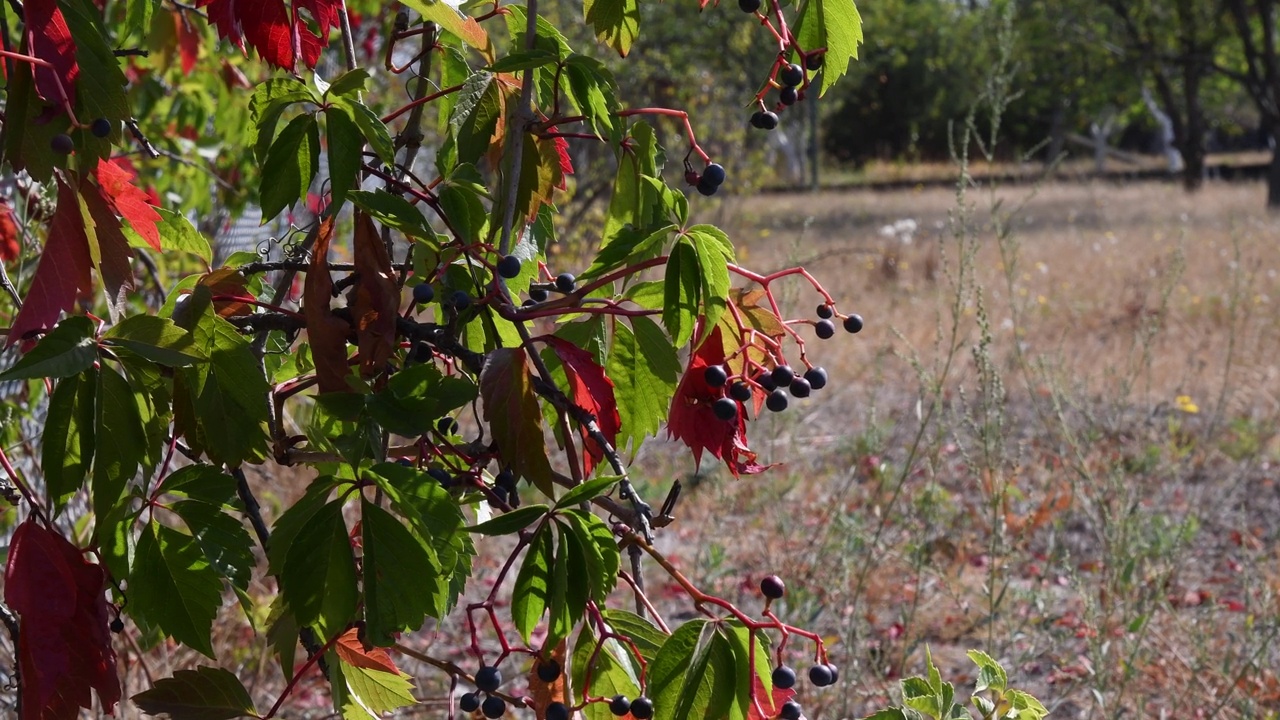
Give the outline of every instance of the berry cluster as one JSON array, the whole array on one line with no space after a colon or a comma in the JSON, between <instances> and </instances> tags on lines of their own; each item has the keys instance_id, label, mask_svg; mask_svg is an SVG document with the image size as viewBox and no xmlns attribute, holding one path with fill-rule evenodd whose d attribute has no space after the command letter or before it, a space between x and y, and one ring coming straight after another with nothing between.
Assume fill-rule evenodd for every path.
<instances>
[{"instance_id":1,"label":"berry cluster","mask_svg":"<svg viewBox=\"0 0 1280 720\"><path fill-rule=\"evenodd\" d=\"M793 38L788 35L785 40L775 28L774 32L784 43L784 48L774 66L774 73L767 87L758 94L756 99L760 107L750 118L750 123L753 127L764 130L773 130L779 125L778 112L804 98L804 90L807 86L806 71L816 72L823 67L824 50L813 50L806 53L796 46ZM757 16L765 25L771 25L767 16L761 13L762 0L739 0L739 7L743 12ZM773 110L767 109L762 100L769 86L779 89L778 102ZM787 46L798 53L803 64L786 62L784 59Z\"/></svg>"},{"instance_id":2,"label":"berry cluster","mask_svg":"<svg viewBox=\"0 0 1280 720\"><path fill-rule=\"evenodd\" d=\"M74 151L75 143L72 137L66 133L59 133L50 138L50 148L53 153L60 155L67 155ZM96 118L89 126L90 131L96 138L107 138L113 130L113 125L111 121L105 118Z\"/></svg>"},{"instance_id":3,"label":"berry cluster","mask_svg":"<svg viewBox=\"0 0 1280 720\"><path fill-rule=\"evenodd\" d=\"M695 186L699 193L705 196L710 196L715 194L726 179L725 169L720 164L712 162L708 163L701 174L694 172L688 165L686 160L686 169L685 178L688 183Z\"/></svg>"},{"instance_id":4,"label":"berry cluster","mask_svg":"<svg viewBox=\"0 0 1280 720\"><path fill-rule=\"evenodd\" d=\"M820 663L811 667L808 672L809 681L816 687L825 687L833 685L838 679L838 668L832 663ZM796 670L782 662L779 655L779 663L772 672L771 678L773 686L778 689L787 690L794 688L797 682ZM771 575L762 579L760 585L761 592L768 602L782 598L785 593L785 584L777 575ZM780 707L777 717L781 720L799 720L802 715L802 706L793 700L789 700Z\"/></svg>"},{"instance_id":5,"label":"berry cluster","mask_svg":"<svg viewBox=\"0 0 1280 720\"><path fill-rule=\"evenodd\" d=\"M472 713L479 709L486 718L496 719L502 717L507 709L506 700L494 694L502 683L502 675L498 668L491 666L482 666L475 676L475 682L478 692L463 694L459 700L459 708L465 712ZM481 692L487 696L482 701L480 697Z\"/></svg>"}]
</instances>

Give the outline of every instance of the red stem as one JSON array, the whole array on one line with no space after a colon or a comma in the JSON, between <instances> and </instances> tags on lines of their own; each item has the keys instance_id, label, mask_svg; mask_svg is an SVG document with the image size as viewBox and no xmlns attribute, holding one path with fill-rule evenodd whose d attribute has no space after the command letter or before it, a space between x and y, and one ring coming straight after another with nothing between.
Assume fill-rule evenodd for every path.
<instances>
[{"instance_id":1,"label":"red stem","mask_svg":"<svg viewBox=\"0 0 1280 720\"><path fill-rule=\"evenodd\" d=\"M298 682L306 673L335 643L344 633L345 633L345 629L336 634L329 640L315 653L310 656L302 668L292 677L284 690L270 710L261 720L269 720L275 716L285 699L292 693Z\"/></svg>"}]
</instances>

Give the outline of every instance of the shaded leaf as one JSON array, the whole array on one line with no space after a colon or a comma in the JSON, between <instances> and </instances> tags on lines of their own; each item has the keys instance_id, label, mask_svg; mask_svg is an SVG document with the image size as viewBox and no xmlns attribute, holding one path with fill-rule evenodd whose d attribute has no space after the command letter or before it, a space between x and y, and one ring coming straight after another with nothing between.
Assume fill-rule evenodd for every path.
<instances>
[{"instance_id":1,"label":"shaded leaf","mask_svg":"<svg viewBox=\"0 0 1280 720\"><path fill-rule=\"evenodd\" d=\"M12 367L0 374L0 381L46 377L51 378L63 378L75 375L91 367L97 358L97 349L92 321L85 317L69 317L60 323L37 343L35 347L21 357Z\"/></svg>"},{"instance_id":2,"label":"shaded leaf","mask_svg":"<svg viewBox=\"0 0 1280 720\"><path fill-rule=\"evenodd\" d=\"M525 350L517 348L499 348L489 354L480 375L480 390L484 403L483 414L503 459L514 472L530 480L548 497L554 496L551 467L547 458L542 429L540 425L541 412L532 388L532 379Z\"/></svg>"},{"instance_id":3,"label":"shaded leaf","mask_svg":"<svg viewBox=\"0 0 1280 720\"><path fill-rule=\"evenodd\" d=\"M527 527L547 513L549 509L544 505L528 505L493 518L477 525L466 528L469 532L490 536L509 535Z\"/></svg>"},{"instance_id":4,"label":"shaded leaf","mask_svg":"<svg viewBox=\"0 0 1280 720\"><path fill-rule=\"evenodd\" d=\"M637 0L584 0L584 17L592 25L599 40L614 49L620 56L625 57L638 36L640 16Z\"/></svg>"},{"instance_id":5,"label":"shaded leaf","mask_svg":"<svg viewBox=\"0 0 1280 720\"><path fill-rule=\"evenodd\" d=\"M353 620L359 598L354 556L342 512L342 500L334 500L312 514L298 531L290 547L280 577L281 592L300 625L320 624L326 631L332 632Z\"/></svg>"},{"instance_id":6,"label":"shaded leaf","mask_svg":"<svg viewBox=\"0 0 1280 720\"><path fill-rule=\"evenodd\" d=\"M147 623L160 629L167 635L211 658L215 656L211 641L212 623L221 604L222 583L193 538L163 525L148 523L138 540L133 569L128 586L130 612Z\"/></svg>"},{"instance_id":7,"label":"shaded leaf","mask_svg":"<svg viewBox=\"0 0 1280 720\"><path fill-rule=\"evenodd\" d=\"M328 254L335 218L331 215L322 220L311 256L310 269L303 282L303 311L320 393L354 391L345 379L350 373L348 365L347 340L351 332L350 324L333 313L330 306L333 284L328 267Z\"/></svg>"},{"instance_id":8,"label":"shaded leaf","mask_svg":"<svg viewBox=\"0 0 1280 720\"><path fill-rule=\"evenodd\" d=\"M199 665L195 670L176 670L171 677L158 679L149 690L134 695L131 699L144 712L151 715L166 714L173 720L228 720L245 716L258 717L253 702L244 686L235 674L225 669Z\"/></svg>"},{"instance_id":9,"label":"shaded leaf","mask_svg":"<svg viewBox=\"0 0 1280 720\"><path fill-rule=\"evenodd\" d=\"M49 498L56 508L61 509L66 502L83 484L89 470L94 448L94 401L97 383L95 375L90 372L67 378L58 383L50 399L41 449L41 465Z\"/></svg>"},{"instance_id":10,"label":"shaded leaf","mask_svg":"<svg viewBox=\"0 0 1280 720\"><path fill-rule=\"evenodd\" d=\"M432 595L421 592L421 586L440 576L440 566L432 549L413 536L402 524L384 510L366 500L362 504L361 524L363 556L363 582L367 639L372 645L387 646L393 644L399 632L418 630L432 607Z\"/></svg>"},{"instance_id":11,"label":"shaded leaf","mask_svg":"<svg viewBox=\"0 0 1280 720\"><path fill-rule=\"evenodd\" d=\"M175 503L171 509L182 518L211 567L222 577L230 581L234 587L240 590L247 589L255 563L252 539L241 521L221 510L218 506L195 500L188 500Z\"/></svg>"},{"instance_id":12,"label":"shaded leaf","mask_svg":"<svg viewBox=\"0 0 1280 720\"><path fill-rule=\"evenodd\" d=\"M5 347L33 332L52 327L61 313L72 309L78 295L91 293L89 240L86 234L77 193L58 176L57 180L58 192L57 210L54 214L43 250L31 284L24 298L23 306L13 321L5 341Z\"/></svg>"},{"instance_id":13,"label":"shaded leaf","mask_svg":"<svg viewBox=\"0 0 1280 720\"><path fill-rule=\"evenodd\" d=\"M352 291L353 297L350 303L354 315L361 374L367 378L382 372L386 363L397 348L396 324L398 316L399 290L386 246L382 241L372 220L368 215L358 210L355 214L354 255L357 281Z\"/></svg>"},{"instance_id":14,"label":"shaded leaf","mask_svg":"<svg viewBox=\"0 0 1280 720\"><path fill-rule=\"evenodd\" d=\"M259 196L264 221L275 218L283 209L304 198L318 169L319 147L319 129L314 115L307 113L295 117L272 143L267 153L260 177Z\"/></svg>"},{"instance_id":15,"label":"shaded leaf","mask_svg":"<svg viewBox=\"0 0 1280 720\"><path fill-rule=\"evenodd\" d=\"M148 315L131 315L111 328L104 336L104 343L124 347L144 358L168 367L179 367L209 360L207 356L197 347L191 333L177 326L171 319Z\"/></svg>"}]
</instances>

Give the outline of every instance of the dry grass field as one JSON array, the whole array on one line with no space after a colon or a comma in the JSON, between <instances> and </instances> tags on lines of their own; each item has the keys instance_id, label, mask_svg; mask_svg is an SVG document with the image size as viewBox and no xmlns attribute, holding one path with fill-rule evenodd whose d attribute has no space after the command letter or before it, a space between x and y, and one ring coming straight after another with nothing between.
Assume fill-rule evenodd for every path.
<instances>
[{"instance_id":1,"label":"dry grass field","mask_svg":"<svg viewBox=\"0 0 1280 720\"><path fill-rule=\"evenodd\" d=\"M753 447L780 466L763 475L734 480L717 467L696 478L684 449L653 443L637 461L657 497L675 476L695 481L663 543L702 583L750 606L758 577L776 571L789 582L787 616L827 634L843 667L840 686L803 697L810 718L860 717L896 698L896 679L922 671L925 645L958 689L976 678L964 650L979 648L1006 663L1012 684L1036 693L1058 718L1276 717L1280 710L1280 487L1277 483L1280 358L1280 218L1263 212L1263 186L1214 184L1192 197L1173 184L1064 184L991 190L785 194L727 200L712 217L737 241L744 264L763 271L800 263L825 283L844 312L860 312L868 321L862 334L815 343L810 355L832 372L829 389L749 427ZM799 285L788 299L791 317L810 317L818 298Z\"/></svg>"}]
</instances>

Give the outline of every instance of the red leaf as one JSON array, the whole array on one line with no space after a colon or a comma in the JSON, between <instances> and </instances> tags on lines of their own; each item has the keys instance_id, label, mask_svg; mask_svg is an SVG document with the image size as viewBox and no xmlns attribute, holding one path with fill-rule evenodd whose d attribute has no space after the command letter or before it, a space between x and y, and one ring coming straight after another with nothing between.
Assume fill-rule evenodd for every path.
<instances>
[{"instance_id":1,"label":"red leaf","mask_svg":"<svg viewBox=\"0 0 1280 720\"><path fill-rule=\"evenodd\" d=\"M490 433L499 450L502 461L519 476L529 479L540 491L549 496L554 493L551 467L547 457L545 440L540 421L542 414L533 389L533 381L525 350L521 348L499 348L489 353L480 375L480 390L483 400L483 417L490 427Z\"/></svg>"},{"instance_id":2,"label":"red leaf","mask_svg":"<svg viewBox=\"0 0 1280 720\"><path fill-rule=\"evenodd\" d=\"M595 416L598 427L610 445L615 445L620 425L620 418L617 408L613 382L605 375L604 369L596 363L591 353L561 338L548 335L545 339L564 365L572 394L572 401ZM589 475L597 462L603 457L604 449L589 437L584 428L582 432L584 440L583 473Z\"/></svg>"},{"instance_id":3,"label":"red leaf","mask_svg":"<svg viewBox=\"0 0 1280 720\"><path fill-rule=\"evenodd\" d=\"M385 649L376 647L366 648L364 643L359 639L359 632L355 627L346 632L335 641L334 648L336 654L343 662L356 667L395 674L399 675L399 670Z\"/></svg>"},{"instance_id":4,"label":"red leaf","mask_svg":"<svg viewBox=\"0 0 1280 720\"><path fill-rule=\"evenodd\" d=\"M132 229L140 235L156 252L161 250L159 231L156 225L162 218L151 205L147 194L132 184L134 175L131 169L122 164L127 161L103 159L99 161L95 174L102 197L116 214L128 220Z\"/></svg>"},{"instance_id":5,"label":"red leaf","mask_svg":"<svg viewBox=\"0 0 1280 720\"><path fill-rule=\"evenodd\" d=\"M243 52L245 48L245 40L267 63L294 72L299 58L307 68L314 68L323 49L327 45L331 29L336 27L337 13L335 0L295 0L292 10L287 9L281 0L198 0L197 7L205 8L210 22L214 24L221 38L229 40ZM298 12L304 9L309 13L317 28L318 34L312 32L304 16Z\"/></svg>"},{"instance_id":6,"label":"red leaf","mask_svg":"<svg viewBox=\"0 0 1280 720\"><path fill-rule=\"evenodd\" d=\"M724 363L725 357L720 327L716 326L691 356L689 365L673 398L667 424L669 436L683 441L691 449L698 465L704 450L710 451L713 456L724 461L733 475L760 473L769 467L755 463L757 455L749 449L745 432L746 426L745 413L740 403L737 419L728 423L715 416L711 405L724 394L724 388L712 388L705 382L704 373L706 367Z\"/></svg>"},{"instance_id":7,"label":"red leaf","mask_svg":"<svg viewBox=\"0 0 1280 720\"><path fill-rule=\"evenodd\" d=\"M121 695L109 630L108 610L104 590L106 577L102 566L87 562L79 549L58 534L29 519L17 527L11 541L5 573L4 601L20 616L18 658L21 676L22 720L73 720L79 716L79 708L92 708L91 689L96 691L107 713L113 713Z\"/></svg>"},{"instance_id":8,"label":"red leaf","mask_svg":"<svg viewBox=\"0 0 1280 720\"><path fill-rule=\"evenodd\" d=\"M306 275L303 293L303 310L320 392L351 392L346 380L348 373L347 338L350 333L349 323L333 314L330 306L333 284L327 265L329 244L333 231L333 221L331 217L325 219L320 228L312 256L311 269Z\"/></svg>"},{"instance_id":9,"label":"red leaf","mask_svg":"<svg viewBox=\"0 0 1280 720\"><path fill-rule=\"evenodd\" d=\"M56 0L28 0L24 5L25 22L30 35L32 54L51 64L53 68L34 66L34 75L38 93L46 100L55 103L62 103L65 91L67 105L75 105L75 82L79 72L76 56L76 44ZM58 80L62 84L59 90Z\"/></svg>"},{"instance_id":10,"label":"red leaf","mask_svg":"<svg viewBox=\"0 0 1280 720\"><path fill-rule=\"evenodd\" d=\"M559 161L559 165L562 176L559 183L556 187L561 190L567 189L567 176L575 174L569 152L569 147L566 139L562 137L556 137L554 140L554 147L557 153Z\"/></svg>"},{"instance_id":11,"label":"red leaf","mask_svg":"<svg viewBox=\"0 0 1280 720\"><path fill-rule=\"evenodd\" d=\"M57 181L58 189L58 205L30 289L5 341L6 347L34 331L46 330L54 325L61 312L71 310L79 294L91 292L89 248L76 192L59 177Z\"/></svg>"},{"instance_id":12,"label":"red leaf","mask_svg":"<svg viewBox=\"0 0 1280 720\"><path fill-rule=\"evenodd\" d=\"M354 311L361 372L364 377L370 377L380 372L397 347L396 328L400 295L387 249L370 217L357 210L354 220L355 225L354 246L355 271L358 279L352 291L351 305Z\"/></svg>"},{"instance_id":13,"label":"red leaf","mask_svg":"<svg viewBox=\"0 0 1280 720\"><path fill-rule=\"evenodd\" d=\"M9 204L0 198L0 263L12 261L21 254L21 242L15 216ZM0 63L1 68L4 63Z\"/></svg>"},{"instance_id":14,"label":"red leaf","mask_svg":"<svg viewBox=\"0 0 1280 720\"><path fill-rule=\"evenodd\" d=\"M795 689L784 689L774 686L772 690L772 697L766 697L763 684L759 677L753 674L752 678L755 702L748 709L747 720L771 720L777 717L782 705L793 698L796 694Z\"/></svg>"},{"instance_id":15,"label":"red leaf","mask_svg":"<svg viewBox=\"0 0 1280 720\"><path fill-rule=\"evenodd\" d=\"M127 292L136 288L132 267L133 251L123 233L121 221L115 214L108 200L86 180L81 181L81 198L93 222L92 237L96 242L99 254L97 267L107 294L108 307L113 321L118 321L125 308ZM86 227L86 236L90 230Z\"/></svg>"},{"instance_id":16,"label":"red leaf","mask_svg":"<svg viewBox=\"0 0 1280 720\"><path fill-rule=\"evenodd\" d=\"M198 57L200 42L200 34L192 25L186 13L175 11L173 15L183 73L189 75L195 67Z\"/></svg>"}]
</instances>

